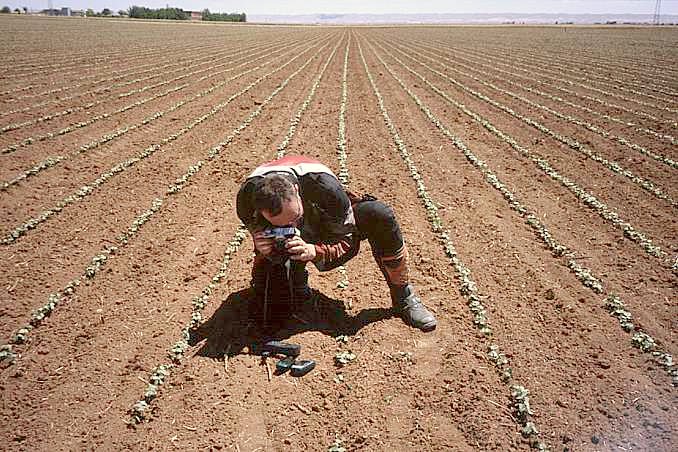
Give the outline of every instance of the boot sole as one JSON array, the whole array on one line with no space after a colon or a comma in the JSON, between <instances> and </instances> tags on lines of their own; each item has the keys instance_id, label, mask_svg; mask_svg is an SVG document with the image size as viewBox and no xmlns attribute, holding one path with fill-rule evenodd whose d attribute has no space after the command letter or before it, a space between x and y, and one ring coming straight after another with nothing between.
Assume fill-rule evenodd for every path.
<instances>
[{"instance_id":1,"label":"boot sole","mask_svg":"<svg viewBox=\"0 0 678 452\"><path fill-rule=\"evenodd\" d=\"M436 329L437 325L437 322L434 321L434 322L429 323L416 328L420 329L423 332L430 332Z\"/></svg>"}]
</instances>

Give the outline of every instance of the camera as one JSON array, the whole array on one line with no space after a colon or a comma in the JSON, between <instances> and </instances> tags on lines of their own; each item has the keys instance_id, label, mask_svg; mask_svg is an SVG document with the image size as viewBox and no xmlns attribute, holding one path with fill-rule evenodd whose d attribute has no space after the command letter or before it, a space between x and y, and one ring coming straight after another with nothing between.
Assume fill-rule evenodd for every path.
<instances>
[{"instance_id":1,"label":"camera","mask_svg":"<svg viewBox=\"0 0 678 452\"><path fill-rule=\"evenodd\" d=\"M270 238L274 239L274 251L268 259L275 263L284 263L289 257L289 253L287 252L286 245L287 240L293 237L300 235L300 231L294 227L275 227L263 231L264 235L264 238Z\"/></svg>"}]
</instances>

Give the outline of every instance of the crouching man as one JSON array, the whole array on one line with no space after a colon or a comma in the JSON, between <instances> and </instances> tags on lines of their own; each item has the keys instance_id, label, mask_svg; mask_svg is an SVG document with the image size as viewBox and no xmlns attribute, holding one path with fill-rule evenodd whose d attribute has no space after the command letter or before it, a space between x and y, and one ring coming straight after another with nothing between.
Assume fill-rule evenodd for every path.
<instances>
[{"instance_id":1,"label":"crouching man","mask_svg":"<svg viewBox=\"0 0 678 452\"><path fill-rule=\"evenodd\" d=\"M388 284L394 309L406 323L423 331L430 331L436 328L436 319L415 293L408 274L408 255L398 223L390 207L368 195L359 198L345 190L330 169L318 161L304 156L291 155L261 165L253 171L242 185L237 196L237 214L253 236L255 255L252 273L252 287L258 300L270 300L270 275L283 267L292 300L303 301L312 296L308 284L308 273L305 269L307 262L312 262L321 271L327 271L344 264L358 253L361 240L368 239L375 259Z\"/></svg>"}]
</instances>

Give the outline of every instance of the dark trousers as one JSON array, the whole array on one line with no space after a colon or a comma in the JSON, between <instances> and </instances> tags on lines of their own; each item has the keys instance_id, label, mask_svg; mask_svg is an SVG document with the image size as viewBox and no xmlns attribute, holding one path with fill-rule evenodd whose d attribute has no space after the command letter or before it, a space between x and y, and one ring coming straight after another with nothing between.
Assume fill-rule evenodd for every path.
<instances>
[{"instance_id":1,"label":"dark trousers","mask_svg":"<svg viewBox=\"0 0 678 452\"><path fill-rule=\"evenodd\" d=\"M401 231L393 210L386 204L378 200L370 200L359 201L353 205L353 209L360 240L368 240L375 256L381 257L394 255L402 248L404 244Z\"/></svg>"}]
</instances>

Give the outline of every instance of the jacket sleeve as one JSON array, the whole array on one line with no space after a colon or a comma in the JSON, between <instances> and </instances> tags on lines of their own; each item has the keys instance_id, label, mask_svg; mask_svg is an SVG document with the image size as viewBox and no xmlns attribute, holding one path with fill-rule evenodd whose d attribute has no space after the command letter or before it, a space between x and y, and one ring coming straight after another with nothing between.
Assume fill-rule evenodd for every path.
<instances>
[{"instance_id":1,"label":"jacket sleeve","mask_svg":"<svg viewBox=\"0 0 678 452\"><path fill-rule=\"evenodd\" d=\"M349 198L337 179L331 175L324 173L316 173L308 176L303 188L303 196L313 207L313 212L308 213L317 217L311 220L317 226L322 229L322 241L315 243L316 257L312 263L321 271L326 271L338 267L357 254L360 241L356 235L355 219Z\"/></svg>"}]
</instances>

